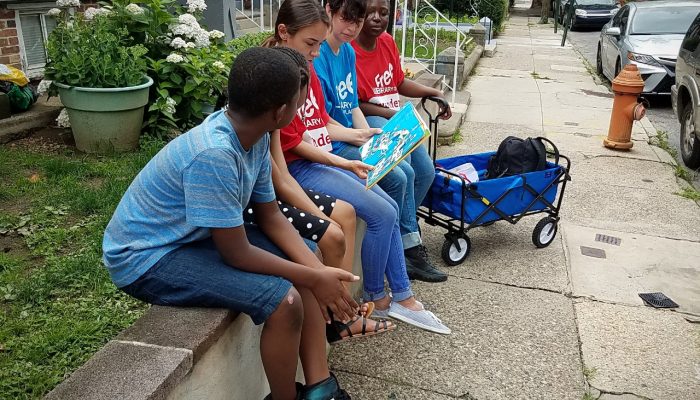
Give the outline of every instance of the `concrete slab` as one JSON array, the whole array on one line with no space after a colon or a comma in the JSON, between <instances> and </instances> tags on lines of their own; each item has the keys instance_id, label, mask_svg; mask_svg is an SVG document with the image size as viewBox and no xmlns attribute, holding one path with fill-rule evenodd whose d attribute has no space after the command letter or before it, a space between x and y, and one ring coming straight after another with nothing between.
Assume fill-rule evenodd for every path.
<instances>
[{"instance_id":1,"label":"concrete slab","mask_svg":"<svg viewBox=\"0 0 700 400\"><path fill-rule=\"evenodd\" d=\"M694 314L700 317L700 288L697 284L700 280L700 242L683 241L623 232L578 226L570 223L562 223L571 271L572 294L579 296L585 296L612 302L643 306L639 293L662 292L681 306L677 310ZM583 256L580 250L581 245L603 249L606 253L606 259L599 259ZM621 238L620 246L596 241L596 233Z\"/></svg>"},{"instance_id":2,"label":"concrete slab","mask_svg":"<svg viewBox=\"0 0 700 400\"><path fill-rule=\"evenodd\" d=\"M495 151L502 140L511 135L525 138L529 136L536 136L541 133L539 129L533 129L519 125L511 125L495 123L479 122L466 120L461 127L462 141L451 146L441 146L438 150L439 158L490 151Z\"/></svg>"},{"instance_id":3,"label":"concrete slab","mask_svg":"<svg viewBox=\"0 0 700 400\"><path fill-rule=\"evenodd\" d=\"M634 141L634 147L628 151L619 151L609 149L603 146L603 140L607 135L607 129L602 129L582 128L578 126L565 129L560 126L552 126L548 125L544 127L545 135L557 145L564 154L572 156L574 152L590 157L614 157L638 159L658 162L660 160L656 154L646 142L638 141Z\"/></svg>"},{"instance_id":4,"label":"concrete slab","mask_svg":"<svg viewBox=\"0 0 700 400\"><path fill-rule=\"evenodd\" d=\"M420 389L413 386L396 383L390 380L388 381L342 371L336 370L334 372L342 387L351 395L353 399L381 399L404 400L424 399L427 400L448 400L455 398L438 392Z\"/></svg>"},{"instance_id":5,"label":"concrete slab","mask_svg":"<svg viewBox=\"0 0 700 400\"><path fill-rule=\"evenodd\" d=\"M145 345L135 345L127 342L111 341L91 358L88 362L70 375L63 383L48 394L45 398L49 400L67 399L108 400L117 399L132 400L162 398L182 379L192 366L192 353L187 350Z\"/></svg>"},{"instance_id":6,"label":"concrete slab","mask_svg":"<svg viewBox=\"0 0 700 400\"><path fill-rule=\"evenodd\" d=\"M490 67L484 66L484 64L480 62L478 70L478 75L481 77L488 76L497 77L501 77L505 78L507 77L528 78L532 78L532 70L524 69L514 69L500 68Z\"/></svg>"},{"instance_id":7,"label":"concrete slab","mask_svg":"<svg viewBox=\"0 0 700 400\"><path fill-rule=\"evenodd\" d=\"M550 69L554 71L575 72L583 73L587 73L587 69L582 67L571 65L566 65L552 64L551 66L550 64ZM576 63L580 65L581 64L575 61L571 64Z\"/></svg>"},{"instance_id":8,"label":"concrete slab","mask_svg":"<svg viewBox=\"0 0 700 400\"><path fill-rule=\"evenodd\" d=\"M576 158L574 167L571 171L572 181L581 186L621 186L631 189L640 189L672 193L678 190L678 185L671 166L661 163L615 157Z\"/></svg>"},{"instance_id":9,"label":"concrete slab","mask_svg":"<svg viewBox=\"0 0 700 400\"><path fill-rule=\"evenodd\" d=\"M637 307L632 307L587 301L583 301L575 304L583 360L586 367L595 371L590 383L594 387L604 392L633 394L646 399L665 399L692 400L700 398L700 326L686 321L683 316L676 313Z\"/></svg>"},{"instance_id":10,"label":"concrete slab","mask_svg":"<svg viewBox=\"0 0 700 400\"><path fill-rule=\"evenodd\" d=\"M474 99L478 98L479 93L491 91L501 93L507 93L510 95L516 95L522 93L540 93L537 83L534 79L524 79L497 77L479 77L479 80L470 80L467 84L465 89L471 92Z\"/></svg>"},{"instance_id":11,"label":"concrete slab","mask_svg":"<svg viewBox=\"0 0 700 400\"><path fill-rule=\"evenodd\" d=\"M482 67L489 68L497 68L513 70L533 71L535 67L534 62L531 57L531 53L527 52L520 53L516 56L512 56L509 51L508 56L500 56L506 53L496 52L492 58L481 58L477 67L477 74Z\"/></svg>"},{"instance_id":12,"label":"concrete slab","mask_svg":"<svg viewBox=\"0 0 700 400\"><path fill-rule=\"evenodd\" d=\"M548 248L538 249L533 245L531 238L535 225L543 216L534 215L523 219L515 225L502 221L487 227L479 227L468 232L472 245L471 253L461 265L451 267L446 265L441 257L440 251L445 241L443 229L422 224L423 241L428 251L431 261L448 275L522 287L537 288L565 293L568 289L567 266L560 234Z\"/></svg>"},{"instance_id":13,"label":"concrete slab","mask_svg":"<svg viewBox=\"0 0 700 400\"><path fill-rule=\"evenodd\" d=\"M547 107L543 105L542 109L544 126L570 126L569 124L575 121L577 127L584 130L594 130L607 132L609 125L609 113L606 109L583 107L573 107L561 105L558 107Z\"/></svg>"},{"instance_id":14,"label":"concrete slab","mask_svg":"<svg viewBox=\"0 0 700 400\"><path fill-rule=\"evenodd\" d=\"M418 298L424 301L454 332L448 336L436 335L402 324L392 333L333 346L330 357L332 369L392 382L397 384L459 397L468 393L477 399L525 399L542 398L544 387L548 398L580 400L584 392L575 325L571 300L562 295L543 291L521 289L451 277L447 282L440 284L414 283Z\"/></svg>"},{"instance_id":15,"label":"concrete slab","mask_svg":"<svg viewBox=\"0 0 700 400\"><path fill-rule=\"evenodd\" d=\"M466 115L466 120L470 121L499 123L513 125L541 126L542 120L542 111L539 105L533 106L504 105L494 108L493 106L474 103L469 108ZM474 95L475 102L478 95Z\"/></svg>"},{"instance_id":16,"label":"concrete slab","mask_svg":"<svg viewBox=\"0 0 700 400\"><path fill-rule=\"evenodd\" d=\"M624 186L614 185L598 185L594 187L584 184L578 185L574 180L567 188L567 199L572 199L573 203L563 208L562 213L567 221L578 225L589 226L632 233L637 232L643 232L649 235L686 240L698 240L700 236L700 213L695 202L672 193L653 190L631 189Z\"/></svg>"}]
</instances>

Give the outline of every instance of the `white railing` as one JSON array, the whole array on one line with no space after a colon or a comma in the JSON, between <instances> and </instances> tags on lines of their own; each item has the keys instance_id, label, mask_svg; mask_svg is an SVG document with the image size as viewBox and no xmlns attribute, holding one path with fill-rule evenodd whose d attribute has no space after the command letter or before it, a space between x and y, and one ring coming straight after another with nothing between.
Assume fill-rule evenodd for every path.
<instances>
[{"instance_id":1,"label":"white railing","mask_svg":"<svg viewBox=\"0 0 700 400\"><path fill-rule=\"evenodd\" d=\"M236 13L236 21L243 20L248 20L260 31L273 31L275 20L279 7L283 0L231 0Z\"/></svg>"},{"instance_id":2,"label":"white railing","mask_svg":"<svg viewBox=\"0 0 700 400\"><path fill-rule=\"evenodd\" d=\"M439 36L442 31L454 31L456 37L454 43L454 48L462 50L469 38L458 26L453 23L438 10L428 0L397 0L397 9L401 11L401 23L396 25L393 33L395 41L401 44L401 63L405 66L406 61L417 62L432 73L436 72L438 49L440 43ZM443 82L452 92L452 101L454 103L458 80L458 73L459 53L455 52L453 77L445 77ZM409 2L412 3L413 9L409 9Z\"/></svg>"}]
</instances>

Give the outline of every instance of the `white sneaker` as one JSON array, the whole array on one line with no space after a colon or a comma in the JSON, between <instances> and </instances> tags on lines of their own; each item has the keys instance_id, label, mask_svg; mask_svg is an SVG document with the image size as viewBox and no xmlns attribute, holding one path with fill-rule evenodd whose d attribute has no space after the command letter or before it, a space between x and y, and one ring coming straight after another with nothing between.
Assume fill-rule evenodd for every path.
<instances>
[{"instance_id":1,"label":"white sneaker","mask_svg":"<svg viewBox=\"0 0 700 400\"><path fill-rule=\"evenodd\" d=\"M431 332L447 335L451 333L451 329L444 325L439 318L435 316L432 312L424 309L419 311L409 309L396 302L392 302L389 309L388 316L390 317Z\"/></svg>"}]
</instances>

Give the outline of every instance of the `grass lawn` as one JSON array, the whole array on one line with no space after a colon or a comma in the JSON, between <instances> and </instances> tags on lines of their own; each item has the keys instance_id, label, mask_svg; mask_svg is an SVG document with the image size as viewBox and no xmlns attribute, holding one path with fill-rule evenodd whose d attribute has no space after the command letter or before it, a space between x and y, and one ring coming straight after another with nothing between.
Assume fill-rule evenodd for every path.
<instances>
[{"instance_id":1,"label":"grass lawn","mask_svg":"<svg viewBox=\"0 0 700 400\"><path fill-rule=\"evenodd\" d=\"M92 156L76 153L66 146L46 148L30 144L0 145L0 282L0 399L40 398L60 382L120 331L134 322L147 309L146 305L129 297L116 289L101 262L101 246L103 231L122 195L136 174L163 145L160 141L142 140L141 150L134 153L105 156Z\"/></svg>"}]
</instances>

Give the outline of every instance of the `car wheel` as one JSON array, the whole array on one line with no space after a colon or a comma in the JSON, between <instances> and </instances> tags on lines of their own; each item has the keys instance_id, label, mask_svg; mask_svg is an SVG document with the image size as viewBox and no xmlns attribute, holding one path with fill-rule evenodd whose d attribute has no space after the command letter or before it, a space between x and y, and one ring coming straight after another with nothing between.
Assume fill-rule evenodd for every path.
<instances>
[{"instance_id":1,"label":"car wheel","mask_svg":"<svg viewBox=\"0 0 700 400\"><path fill-rule=\"evenodd\" d=\"M597 74L602 76L603 74L603 69L601 49L600 44L599 44L597 49L596 64L596 70Z\"/></svg>"},{"instance_id":2,"label":"car wheel","mask_svg":"<svg viewBox=\"0 0 700 400\"><path fill-rule=\"evenodd\" d=\"M693 169L700 167L700 140L696 131L694 116L694 108L691 101L686 104L682 113L682 120L680 132L680 144L681 156L686 166Z\"/></svg>"}]
</instances>

